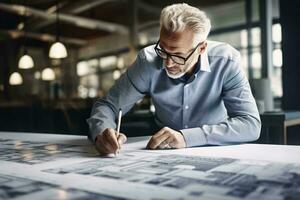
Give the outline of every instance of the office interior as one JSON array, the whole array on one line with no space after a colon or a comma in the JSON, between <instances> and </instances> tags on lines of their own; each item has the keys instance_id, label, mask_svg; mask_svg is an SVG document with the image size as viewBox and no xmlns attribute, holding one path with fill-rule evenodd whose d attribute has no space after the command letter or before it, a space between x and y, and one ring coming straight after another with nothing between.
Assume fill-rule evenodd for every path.
<instances>
[{"instance_id":1,"label":"office interior","mask_svg":"<svg viewBox=\"0 0 300 200\"><path fill-rule=\"evenodd\" d=\"M159 17L161 9L167 5L183 1L127 0L80 0L76 1L64 0L1 0L0 6L0 131L47 133L81 135L87 135L89 130L86 121L90 114L92 106L96 99L103 97L114 83L126 70L134 60L139 50L146 46L156 43L159 37ZM289 1L277 0L187 0L185 2L204 10L210 18L212 23L212 29L208 39L229 43L241 53L243 70L249 80L254 97L261 115L262 125L261 137L254 143L300 145L300 93L298 87L300 83L300 71L298 61L300 42L300 27L297 21L300 2L295 0ZM122 130L129 136L150 135L149 124L153 119L155 110L150 99L147 95L142 101L138 102L130 112L123 117ZM57 48L58 55L52 52L53 48Z\"/></svg>"}]
</instances>

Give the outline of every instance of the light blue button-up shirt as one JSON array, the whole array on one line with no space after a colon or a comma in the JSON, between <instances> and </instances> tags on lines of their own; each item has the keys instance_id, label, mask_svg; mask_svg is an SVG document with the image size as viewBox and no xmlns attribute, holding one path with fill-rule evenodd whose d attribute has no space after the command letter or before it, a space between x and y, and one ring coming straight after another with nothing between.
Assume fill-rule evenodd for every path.
<instances>
[{"instance_id":1,"label":"light blue button-up shirt","mask_svg":"<svg viewBox=\"0 0 300 200\"><path fill-rule=\"evenodd\" d=\"M235 143L251 141L258 139L260 132L261 124L258 111L247 79L241 68L241 60L239 52L229 45L224 43L208 41L208 46L206 50L199 58L195 72L191 77L187 78L172 79L168 77L164 68L163 60L157 56L154 50L154 45L146 47L140 51L135 61L109 91L106 97L97 100L92 109L91 117L87 120L91 131L91 137L94 141L96 136L107 128L116 128L115 120L119 108L122 108L124 114L130 110L138 100L142 99L146 93L151 96L155 109L155 120L160 127L167 126L182 133L186 141L187 147L198 146L209 144L218 145L230 143Z\"/></svg>"}]
</instances>

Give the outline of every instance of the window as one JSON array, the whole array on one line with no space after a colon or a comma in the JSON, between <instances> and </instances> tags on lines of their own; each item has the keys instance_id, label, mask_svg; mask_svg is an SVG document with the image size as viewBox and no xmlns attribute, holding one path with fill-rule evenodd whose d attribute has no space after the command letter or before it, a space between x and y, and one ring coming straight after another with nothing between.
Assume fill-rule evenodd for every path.
<instances>
[{"instance_id":1,"label":"window","mask_svg":"<svg viewBox=\"0 0 300 200\"><path fill-rule=\"evenodd\" d=\"M250 78L261 78L262 65L261 44L261 31L259 25L259 0L251 0L252 6L251 39L250 43L247 39L247 25L245 19L245 0L232 3L225 4L225 7L220 5L206 9L206 11L212 19L212 24L213 28L209 39L225 42L230 44L240 52L242 57L242 67L249 79ZM272 57L273 63L273 68L271 78L272 92L274 97L282 97L282 82L281 78L282 70L282 61L281 38L281 27L279 23L275 23L272 28L273 42L273 53ZM277 0L272 1L273 8L272 12L274 20L279 18L279 1ZM214 30L218 30L215 34Z\"/></svg>"}]
</instances>

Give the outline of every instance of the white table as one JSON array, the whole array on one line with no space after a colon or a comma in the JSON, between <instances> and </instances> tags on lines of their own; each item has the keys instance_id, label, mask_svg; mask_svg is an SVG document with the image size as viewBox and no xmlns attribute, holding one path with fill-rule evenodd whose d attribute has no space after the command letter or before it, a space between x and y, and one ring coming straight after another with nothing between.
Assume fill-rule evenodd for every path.
<instances>
[{"instance_id":1,"label":"white table","mask_svg":"<svg viewBox=\"0 0 300 200\"><path fill-rule=\"evenodd\" d=\"M61 199L84 198L93 199L97 198L104 199L226 199L283 199L289 195L298 195L300 188L299 182L300 176L300 146L245 144L225 146L212 146L174 150L144 150L149 137L130 138L123 148L120 154L116 157L103 158L98 156L91 143L86 137L65 135L49 134L0 132L0 199Z\"/></svg>"}]
</instances>

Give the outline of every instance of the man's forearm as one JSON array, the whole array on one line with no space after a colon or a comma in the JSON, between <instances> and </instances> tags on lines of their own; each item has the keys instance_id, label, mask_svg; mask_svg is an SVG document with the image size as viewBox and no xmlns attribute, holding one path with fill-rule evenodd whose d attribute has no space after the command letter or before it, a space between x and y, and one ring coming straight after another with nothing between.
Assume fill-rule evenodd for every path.
<instances>
[{"instance_id":1,"label":"man's forearm","mask_svg":"<svg viewBox=\"0 0 300 200\"><path fill-rule=\"evenodd\" d=\"M199 127L189 129L185 129L181 130L185 138L188 147L196 146L200 146L208 144L213 145L219 145L229 143L233 143L246 142L253 141L258 139L260 134L261 124L260 119L247 115L249 116L240 116L229 118L225 121L218 124L212 125L203 125Z\"/></svg>"},{"instance_id":2,"label":"man's forearm","mask_svg":"<svg viewBox=\"0 0 300 200\"><path fill-rule=\"evenodd\" d=\"M94 141L98 134L102 133L106 128L115 128L116 126L114 119L115 119L115 114L113 110L103 101L102 100L98 100L93 107L91 116L87 121L90 130L90 134L92 141Z\"/></svg>"}]
</instances>

